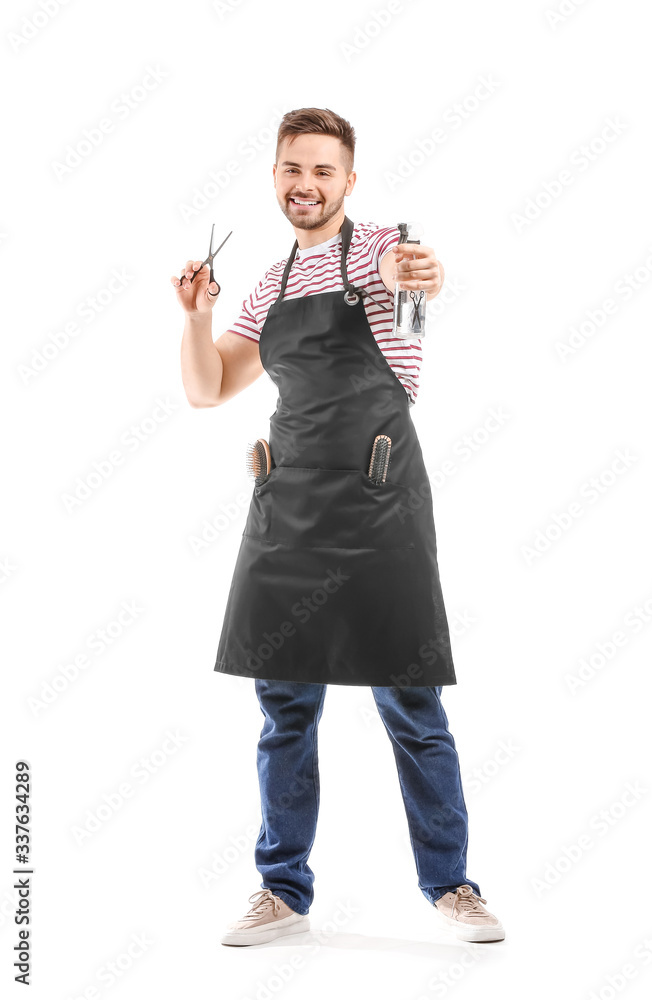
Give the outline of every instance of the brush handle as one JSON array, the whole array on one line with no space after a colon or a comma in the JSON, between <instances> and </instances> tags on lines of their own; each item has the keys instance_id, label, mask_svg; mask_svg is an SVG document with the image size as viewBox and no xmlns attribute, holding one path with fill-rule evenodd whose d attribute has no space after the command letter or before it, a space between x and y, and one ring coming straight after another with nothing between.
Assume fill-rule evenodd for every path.
<instances>
[{"instance_id":1,"label":"brush handle","mask_svg":"<svg viewBox=\"0 0 652 1000\"><path fill-rule=\"evenodd\" d=\"M385 482L389 463L391 447L391 439L386 435L381 434L376 436L373 444L368 474L369 478L377 485Z\"/></svg>"}]
</instances>

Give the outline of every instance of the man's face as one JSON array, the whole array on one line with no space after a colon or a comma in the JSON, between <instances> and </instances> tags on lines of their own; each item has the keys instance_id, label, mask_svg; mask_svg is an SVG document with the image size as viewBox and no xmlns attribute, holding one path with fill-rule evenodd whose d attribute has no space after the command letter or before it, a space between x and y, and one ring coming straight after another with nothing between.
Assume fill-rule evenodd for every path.
<instances>
[{"instance_id":1,"label":"man's face","mask_svg":"<svg viewBox=\"0 0 652 1000\"><path fill-rule=\"evenodd\" d=\"M336 137L317 134L296 136L283 142L279 148L278 163L274 165L274 181L277 198L282 211L295 228L309 230L324 227L342 208L344 197L352 191L356 176L354 171L347 175L341 160L342 144ZM314 205L303 207L295 202L295 198L303 201L318 202Z\"/></svg>"}]
</instances>

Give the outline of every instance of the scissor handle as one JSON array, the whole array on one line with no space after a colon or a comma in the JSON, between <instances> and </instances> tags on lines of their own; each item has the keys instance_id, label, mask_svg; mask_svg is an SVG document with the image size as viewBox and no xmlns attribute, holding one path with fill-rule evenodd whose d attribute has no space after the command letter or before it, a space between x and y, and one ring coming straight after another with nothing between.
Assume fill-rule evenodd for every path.
<instances>
[{"instance_id":1,"label":"scissor handle","mask_svg":"<svg viewBox=\"0 0 652 1000\"><path fill-rule=\"evenodd\" d=\"M208 259L203 262L202 267L192 274L191 278L189 279L192 284L193 281L195 276L200 273L209 261L208 262Z\"/></svg>"},{"instance_id":2,"label":"scissor handle","mask_svg":"<svg viewBox=\"0 0 652 1000\"><path fill-rule=\"evenodd\" d=\"M198 271L194 272L189 280L192 285L194 278L203 268L206 264L210 264L210 276L209 283L215 281L213 274L213 260L224 244L232 234L231 230L217 249L211 253L214 225L211 232L211 244L209 248L209 256L203 261L202 266ZM208 293L214 295L219 294L219 283L215 282L218 286L218 293ZM185 274L180 277L181 287Z\"/></svg>"}]
</instances>

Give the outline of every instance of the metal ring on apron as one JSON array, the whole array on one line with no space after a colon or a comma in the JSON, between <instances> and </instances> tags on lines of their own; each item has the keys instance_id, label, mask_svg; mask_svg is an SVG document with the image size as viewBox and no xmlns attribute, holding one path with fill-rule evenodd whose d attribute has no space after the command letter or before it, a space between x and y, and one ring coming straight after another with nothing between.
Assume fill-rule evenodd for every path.
<instances>
[{"instance_id":1,"label":"metal ring on apron","mask_svg":"<svg viewBox=\"0 0 652 1000\"><path fill-rule=\"evenodd\" d=\"M347 290L344 295L344 300L348 305L353 306L359 301L359 296L355 291Z\"/></svg>"}]
</instances>

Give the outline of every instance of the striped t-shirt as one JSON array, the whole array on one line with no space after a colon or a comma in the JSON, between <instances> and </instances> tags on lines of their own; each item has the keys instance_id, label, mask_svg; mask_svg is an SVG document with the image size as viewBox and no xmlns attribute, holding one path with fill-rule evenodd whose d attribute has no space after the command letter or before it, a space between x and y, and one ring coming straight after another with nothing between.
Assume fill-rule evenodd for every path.
<instances>
[{"instance_id":1,"label":"striped t-shirt","mask_svg":"<svg viewBox=\"0 0 652 1000\"><path fill-rule=\"evenodd\" d=\"M378 268L381 259L390 248L398 244L400 235L397 227L382 228L374 223L355 223L353 229L347 263L348 280L357 287L365 287L388 311L365 295L363 301L372 333L388 363L407 392L409 406L414 404L418 391L422 352L420 341L393 337L393 293L388 291L380 276ZM341 232L324 242L296 252L287 282L284 297L288 299L313 294L344 289L341 272ZM240 316L229 329L233 332L258 342L269 309L280 293L281 281L289 255L267 270L252 293L244 300Z\"/></svg>"}]
</instances>

